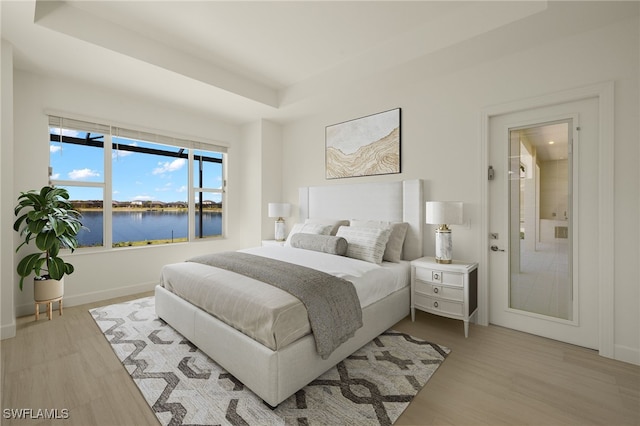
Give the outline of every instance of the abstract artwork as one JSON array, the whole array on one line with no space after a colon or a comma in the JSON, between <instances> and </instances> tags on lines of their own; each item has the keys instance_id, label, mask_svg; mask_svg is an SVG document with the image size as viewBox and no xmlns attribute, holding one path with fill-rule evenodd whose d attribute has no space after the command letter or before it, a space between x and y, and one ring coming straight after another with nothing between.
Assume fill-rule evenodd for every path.
<instances>
[{"instance_id":1,"label":"abstract artwork","mask_svg":"<svg viewBox=\"0 0 640 426\"><path fill-rule=\"evenodd\" d=\"M326 127L326 178L328 179L400 173L400 108L387 111L329 126Z\"/></svg>"}]
</instances>

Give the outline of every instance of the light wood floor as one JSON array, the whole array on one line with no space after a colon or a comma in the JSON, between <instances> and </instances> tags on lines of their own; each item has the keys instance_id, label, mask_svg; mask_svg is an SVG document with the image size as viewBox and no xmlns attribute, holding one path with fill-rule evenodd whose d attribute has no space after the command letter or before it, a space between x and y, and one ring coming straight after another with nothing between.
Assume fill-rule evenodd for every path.
<instances>
[{"instance_id":1,"label":"light wood floor","mask_svg":"<svg viewBox=\"0 0 640 426\"><path fill-rule=\"evenodd\" d=\"M593 351L493 326L485 327L471 325L469 339L464 339L462 323L418 312L415 324L406 318L393 328L449 347L453 351L395 424L400 425L590 425L640 425L640 367L600 357ZM62 318L55 311L53 320L41 319L36 323L32 316L18 319L17 337L1 341L2 425L51 424L78 425L158 425L157 420L87 311L94 307L149 295L144 294L65 309ZM26 420L9 420L4 418L5 408L54 409L69 409L69 419L54 421Z\"/></svg>"}]
</instances>

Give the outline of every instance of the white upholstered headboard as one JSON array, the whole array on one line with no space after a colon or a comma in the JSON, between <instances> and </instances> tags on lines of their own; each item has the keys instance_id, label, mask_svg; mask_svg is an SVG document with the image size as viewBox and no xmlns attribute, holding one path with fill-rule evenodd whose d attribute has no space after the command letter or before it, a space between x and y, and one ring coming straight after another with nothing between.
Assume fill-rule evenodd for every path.
<instances>
[{"instance_id":1,"label":"white upholstered headboard","mask_svg":"<svg viewBox=\"0 0 640 426\"><path fill-rule=\"evenodd\" d=\"M308 218L331 219L343 219L380 220L410 223L403 249L403 259L410 260L421 257L423 252L423 225L424 219L423 186L422 179L412 180L372 183L366 183L304 187L299 188L299 204L300 220L303 221Z\"/></svg>"}]
</instances>

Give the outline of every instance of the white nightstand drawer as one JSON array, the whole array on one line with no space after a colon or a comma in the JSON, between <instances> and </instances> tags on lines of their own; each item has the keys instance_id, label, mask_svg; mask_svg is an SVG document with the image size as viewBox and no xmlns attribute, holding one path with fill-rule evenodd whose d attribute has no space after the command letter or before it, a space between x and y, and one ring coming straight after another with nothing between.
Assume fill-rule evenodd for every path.
<instances>
[{"instance_id":1,"label":"white nightstand drawer","mask_svg":"<svg viewBox=\"0 0 640 426\"><path fill-rule=\"evenodd\" d=\"M442 312L447 314L459 316L463 316L464 311L463 307L463 303L459 302L449 301L422 295L420 294L415 294L415 304L420 307L428 311Z\"/></svg>"},{"instance_id":2,"label":"white nightstand drawer","mask_svg":"<svg viewBox=\"0 0 640 426\"><path fill-rule=\"evenodd\" d=\"M432 257L422 257L411 262L411 313L412 321L415 321L415 310L422 310L437 315L446 316L450 318L462 320L464 324L464 335L468 336L469 321L477 311L478 306L477 263L470 263L458 261L453 261L449 264L442 264Z\"/></svg>"},{"instance_id":3,"label":"white nightstand drawer","mask_svg":"<svg viewBox=\"0 0 640 426\"><path fill-rule=\"evenodd\" d=\"M415 286L415 292L429 296L434 296L448 299L462 302L464 299L464 291L463 287L451 287L433 284L417 280L416 279Z\"/></svg>"},{"instance_id":4,"label":"white nightstand drawer","mask_svg":"<svg viewBox=\"0 0 640 426\"><path fill-rule=\"evenodd\" d=\"M464 284L464 275L459 273L444 271L435 270L424 268L416 267L416 279L437 283L459 286L462 287Z\"/></svg>"}]
</instances>

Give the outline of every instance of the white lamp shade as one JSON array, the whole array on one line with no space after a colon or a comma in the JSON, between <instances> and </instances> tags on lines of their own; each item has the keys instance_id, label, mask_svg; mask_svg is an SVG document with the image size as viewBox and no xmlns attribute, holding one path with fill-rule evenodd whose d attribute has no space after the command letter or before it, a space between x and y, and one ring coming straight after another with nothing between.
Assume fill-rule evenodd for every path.
<instances>
[{"instance_id":1,"label":"white lamp shade","mask_svg":"<svg viewBox=\"0 0 640 426\"><path fill-rule=\"evenodd\" d=\"M439 225L444 224L463 224L463 202L448 201L444 202L438 201L430 201L426 203L426 224L437 224Z\"/></svg>"},{"instance_id":2,"label":"white lamp shade","mask_svg":"<svg viewBox=\"0 0 640 426\"><path fill-rule=\"evenodd\" d=\"M291 205L288 203L268 203L268 216L277 218L286 217L290 216Z\"/></svg>"}]
</instances>

